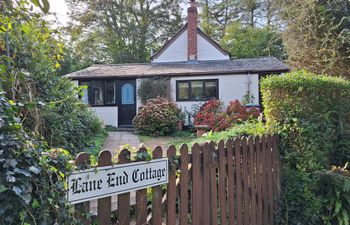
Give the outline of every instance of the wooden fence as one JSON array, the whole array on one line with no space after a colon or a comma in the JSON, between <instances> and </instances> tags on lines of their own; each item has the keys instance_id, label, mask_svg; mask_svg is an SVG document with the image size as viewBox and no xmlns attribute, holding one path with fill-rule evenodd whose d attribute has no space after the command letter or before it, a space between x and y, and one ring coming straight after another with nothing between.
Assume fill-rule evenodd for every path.
<instances>
[{"instance_id":1,"label":"wooden fence","mask_svg":"<svg viewBox=\"0 0 350 225\"><path fill-rule=\"evenodd\" d=\"M152 187L152 195L147 197L147 189L136 191L136 204L130 207L130 193L120 194L118 198L116 216L117 220L116 224L125 225L134 224L139 225L150 224L159 225L164 224L173 225L177 224L184 225L227 225L274 225L274 211L277 206L277 199L280 192L278 136L274 135L268 136L230 139L226 142L220 141L217 145L211 142L202 145L194 144L190 152L187 145L183 145L178 153L174 146L170 146L165 153L159 146L153 150L153 158L169 157L169 182L165 189L160 186ZM77 218L81 219L84 224L96 223L102 225L112 224L111 219L111 197L98 199L98 206L97 215L93 220L85 215L90 211L89 202L82 203L75 205ZM105 166L112 165L111 154L107 151L102 151L98 158L98 166ZM118 164L131 162L130 152L124 148L118 156ZM76 165L89 164L89 154L82 153L77 156ZM139 153L145 152L146 148L140 148Z\"/></svg>"}]
</instances>

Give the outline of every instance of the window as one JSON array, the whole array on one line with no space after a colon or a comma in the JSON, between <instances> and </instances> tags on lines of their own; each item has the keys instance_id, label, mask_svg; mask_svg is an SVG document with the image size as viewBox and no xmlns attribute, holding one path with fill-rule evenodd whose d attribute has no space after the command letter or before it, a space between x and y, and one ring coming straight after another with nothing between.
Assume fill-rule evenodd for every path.
<instances>
[{"instance_id":1,"label":"window","mask_svg":"<svg viewBox=\"0 0 350 225\"><path fill-rule=\"evenodd\" d=\"M85 104L88 104L94 106L111 105L115 105L117 104L116 97L116 81L114 80L94 80L90 81L83 81L78 84L81 86L87 86L88 88L83 90L83 95L81 99Z\"/></svg>"},{"instance_id":2,"label":"window","mask_svg":"<svg viewBox=\"0 0 350 225\"><path fill-rule=\"evenodd\" d=\"M134 104L134 88L132 84L128 83L124 84L123 84L121 89L122 97L122 104L126 104L126 105L130 104Z\"/></svg>"},{"instance_id":3,"label":"window","mask_svg":"<svg viewBox=\"0 0 350 225\"><path fill-rule=\"evenodd\" d=\"M176 93L178 102L179 101L198 101L207 100L213 98L218 98L218 80L187 80L185 81L177 81L176 87L177 93Z\"/></svg>"},{"instance_id":4,"label":"window","mask_svg":"<svg viewBox=\"0 0 350 225\"><path fill-rule=\"evenodd\" d=\"M116 104L116 82L114 81L106 81L105 90L105 104L110 105Z\"/></svg>"}]
</instances>

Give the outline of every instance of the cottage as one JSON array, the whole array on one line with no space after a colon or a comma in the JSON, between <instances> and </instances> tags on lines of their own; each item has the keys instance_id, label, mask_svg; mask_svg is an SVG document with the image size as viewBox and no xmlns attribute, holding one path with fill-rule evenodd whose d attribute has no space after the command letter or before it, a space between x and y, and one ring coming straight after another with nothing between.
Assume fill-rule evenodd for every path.
<instances>
[{"instance_id":1,"label":"cottage","mask_svg":"<svg viewBox=\"0 0 350 225\"><path fill-rule=\"evenodd\" d=\"M188 10L187 23L156 53L152 56L150 63L134 64L124 64L94 65L85 69L66 75L79 85L87 85L88 87L82 101L88 104L106 124L116 127L131 127L133 119L137 111L137 107L141 105L140 99L137 95L137 89L145 78L165 77L170 79L171 98L183 109L190 110L193 105L211 98L221 99L225 104L234 99L242 100L247 94L253 104L260 104L261 100L259 89L259 82L260 78L269 74L278 74L289 71L289 67L274 57L231 59L228 53L217 43L205 34L197 25L197 9L195 4L193 0Z\"/></svg>"}]
</instances>

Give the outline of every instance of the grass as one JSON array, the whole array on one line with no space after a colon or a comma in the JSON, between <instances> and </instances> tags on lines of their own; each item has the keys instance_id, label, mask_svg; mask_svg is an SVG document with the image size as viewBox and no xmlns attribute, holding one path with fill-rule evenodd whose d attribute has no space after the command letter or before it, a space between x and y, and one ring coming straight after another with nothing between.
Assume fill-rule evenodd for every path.
<instances>
[{"instance_id":1,"label":"grass","mask_svg":"<svg viewBox=\"0 0 350 225\"><path fill-rule=\"evenodd\" d=\"M91 140L89 148L86 149L86 152L90 153L92 156L97 157L99 153L100 152L108 134L107 130L105 128L103 131L99 133Z\"/></svg>"},{"instance_id":2,"label":"grass","mask_svg":"<svg viewBox=\"0 0 350 225\"><path fill-rule=\"evenodd\" d=\"M203 143L209 141L219 142L221 140L226 140L230 138L245 136L250 136L261 135L266 133L265 125L261 122L248 122L240 124L237 124L225 131L217 132L211 132L211 131L207 133L201 137L197 138L196 137L194 132L186 131L177 132L170 136L157 137L149 136L139 135L140 141L147 147L153 147L157 145L161 146L161 147L166 149L169 145L174 145L178 151L182 144L187 144L190 149L195 143Z\"/></svg>"},{"instance_id":3,"label":"grass","mask_svg":"<svg viewBox=\"0 0 350 225\"><path fill-rule=\"evenodd\" d=\"M178 149L181 145L181 144L189 142L195 138L195 133L190 131L179 131L169 136L158 136L156 137L154 136L138 135L141 143L143 143L145 147L149 147L153 148L153 147L158 145L165 149L169 146L173 145Z\"/></svg>"},{"instance_id":4,"label":"grass","mask_svg":"<svg viewBox=\"0 0 350 225\"><path fill-rule=\"evenodd\" d=\"M191 147L196 143L203 143L209 141L218 142L221 140L226 140L230 138L246 136L252 136L261 135L266 133L265 125L261 122L245 122L247 123L237 124L225 131L217 132L211 132L211 131L203 135L202 137L196 138L191 141L187 143L189 147Z\"/></svg>"}]
</instances>

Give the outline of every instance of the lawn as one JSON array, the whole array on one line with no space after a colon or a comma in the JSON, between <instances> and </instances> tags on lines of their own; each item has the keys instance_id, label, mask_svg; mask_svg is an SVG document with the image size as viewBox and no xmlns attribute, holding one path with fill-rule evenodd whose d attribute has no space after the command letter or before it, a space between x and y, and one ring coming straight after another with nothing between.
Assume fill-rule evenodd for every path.
<instances>
[{"instance_id":1,"label":"lawn","mask_svg":"<svg viewBox=\"0 0 350 225\"><path fill-rule=\"evenodd\" d=\"M156 146L160 146L164 149L167 149L170 145L174 145L178 150L183 143L188 143L195 139L196 138L195 133L196 132L186 131L179 131L170 136L151 136L139 135L140 142L146 147L150 147L152 148Z\"/></svg>"},{"instance_id":2,"label":"lawn","mask_svg":"<svg viewBox=\"0 0 350 225\"><path fill-rule=\"evenodd\" d=\"M203 143L207 141L211 141L218 142L221 140L227 140L227 139L240 136L261 135L265 133L265 125L261 122L247 122L242 124L238 124L230 128L225 131L219 132L209 132L205 134L201 137L197 138L195 132L185 131L177 132L170 136L163 136L159 137L139 135L140 140L144 145L146 147L150 147L152 148L158 145L166 149L169 145L174 145L178 151L182 144L187 144L190 148L196 143Z\"/></svg>"}]
</instances>

